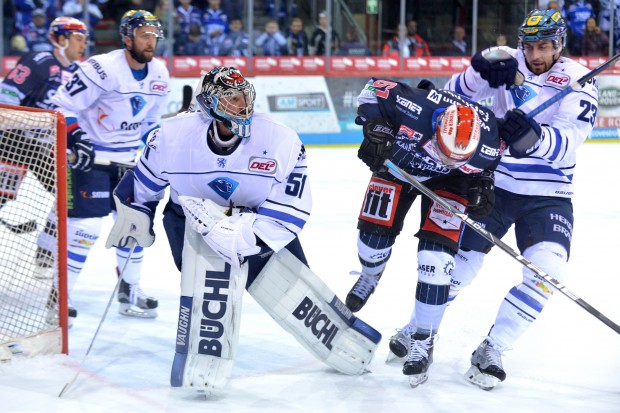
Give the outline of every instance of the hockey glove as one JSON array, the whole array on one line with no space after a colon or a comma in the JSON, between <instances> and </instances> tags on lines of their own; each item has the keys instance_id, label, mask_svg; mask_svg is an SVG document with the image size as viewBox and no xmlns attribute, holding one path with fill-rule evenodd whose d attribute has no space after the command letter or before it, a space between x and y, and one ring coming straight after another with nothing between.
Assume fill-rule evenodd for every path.
<instances>
[{"instance_id":1,"label":"hockey glove","mask_svg":"<svg viewBox=\"0 0 620 413\"><path fill-rule=\"evenodd\" d=\"M227 209L216 204L211 199L203 199L186 196L179 196L178 198L191 228L202 236L206 236L218 222L227 217L224 211Z\"/></svg>"},{"instance_id":2,"label":"hockey glove","mask_svg":"<svg viewBox=\"0 0 620 413\"><path fill-rule=\"evenodd\" d=\"M499 134L500 138L509 146L511 155L516 158L522 158L527 156L536 150L539 145L542 138L542 130L539 124L533 119L528 118L520 109L514 109L506 113L505 117L500 121Z\"/></svg>"},{"instance_id":3,"label":"hockey glove","mask_svg":"<svg viewBox=\"0 0 620 413\"><path fill-rule=\"evenodd\" d=\"M111 248L112 246L124 248L130 246L130 239L134 239L139 246L144 247L148 247L152 245L155 239L155 235L153 229L153 223L154 215L157 203L153 202L142 204L133 203L134 193L134 183L135 175L133 170L129 170L125 174L113 192L113 196L116 206L117 216L106 242L106 248Z\"/></svg>"},{"instance_id":4,"label":"hockey glove","mask_svg":"<svg viewBox=\"0 0 620 413\"><path fill-rule=\"evenodd\" d=\"M392 150L394 139L394 128L388 119L373 119L366 122L363 127L363 131L364 139L358 151L358 157L369 167L372 172L383 172L387 170L384 164L385 159L390 159L392 154Z\"/></svg>"},{"instance_id":5,"label":"hockey glove","mask_svg":"<svg viewBox=\"0 0 620 413\"><path fill-rule=\"evenodd\" d=\"M240 213L226 218L218 222L203 239L221 258L235 268L239 268L241 263L249 256L257 254L261 252L261 248L257 245L257 238L254 233L252 227L257 214L253 213Z\"/></svg>"},{"instance_id":6,"label":"hockey glove","mask_svg":"<svg viewBox=\"0 0 620 413\"><path fill-rule=\"evenodd\" d=\"M67 146L71 152L69 156L69 166L74 169L79 169L85 172L91 171L94 162L95 154L94 148L89 141L85 138L85 134L79 126L67 134Z\"/></svg>"},{"instance_id":7,"label":"hockey glove","mask_svg":"<svg viewBox=\"0 0 620 413\"><path fill-rule=\"evenodd\" d=\"M504 60L490 61L483 57L482 50L473 56L471 60L471 65L474 70L479 73L482 79L486 80L491 88L498 88L503 85L506 85L506 89L509 89L515 83L515 79L518 69L518 61L512 56Z\"/></svg>"},{"instance_id":8,"label":"hockey glove","mask_svg":"<svg viewBox=\"0 0 620 413\"><path fill-rule=\"evenodd\" d=\"M467 212L470 217L475 218L481 218L488 214L493 208L495 203L494 184L494 176L492 172L484 171L478 174L469 175L468 201Z\"/></svg>"}]
</instances>

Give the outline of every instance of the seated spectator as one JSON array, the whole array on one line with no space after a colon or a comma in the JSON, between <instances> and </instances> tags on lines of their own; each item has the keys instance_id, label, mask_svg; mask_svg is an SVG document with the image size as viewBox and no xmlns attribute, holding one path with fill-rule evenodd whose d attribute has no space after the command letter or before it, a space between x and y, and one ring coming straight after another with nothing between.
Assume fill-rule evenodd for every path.
<instances>
[{"instance_id":1,"label":"seated spectator","mask_svg":"<svg viewBox=\"0 0 620 413\"><path fill-rule=\"evenodd\" d=\"M280 56L287 55L286 40L279 30L279 26L276 20L270 20L265 25L264 32L255 40L256 51L256 55L263 56Z\"/></svg>"},{"instance_id":2,"label":"seated spectator","mask_svg":"<svg viewBox=\"0 0 620 413\"><path fill-rule=\"evenodd\" d=\"M356 27L350 27L345 33L345 39L342 43L338 54L344 56L370 56L371 54L370 50L366 46L365 44L360 41Z\"/></svg>"},{"instance_id":3,"label":"seated spectator","mask_svg":"<svg viewBox=\"0 0 620 413\"><path fill-rule=\"evenodd\" d=\"M409 48L410 50L410 56L414 56L418 57L423 56L432 56L427 43L417 32L417 22L414 20L409 20L407 23L407 36L410 42Z\"/></svg>"},{"instance_id":4,"label":"seated spectator","mask_svg":"<svg viewBox=\"0 0 620 413\"><path fill-rule=\"evenodd\" d=\"M501 34L497 36L496 41L496 46L507 46L507 39L505 35L503 34Z\"/></svg>"},{"instance_id":5,"label":"seated spectator","mask_svg":"<svg viewBox=\"0 0 620 413\"><path fill-rule=\"evenodd\" d=\"M203 30L201 25L197 23L194 23L189 26L189 33L179 32L175 42L175 47L174 54L181 56L198 56L211 55L209 52L209 48L207 40L204 35Z\"/></svg>"},{"instance_id":6,"label":"seated spectator","mask_svg":"<svg viewBox=\"0 0 620 413\"><path fill-rule=\"evenodd\" d=\"M471 51L465 39L466 34L465 30L462 26L456 26L453 31L453 36L452 41L445 52L446 56L471 56Z\"/></svg>"},{"instance_id":7,"label":"seated spectator","mask_svg":"<svg viewBox=\"0 0 620 413\"><path fill-rule=\"evenodd\" d=\"M243 25L240 18L233 18L230 22L228 32L223 39L221 49L220 51L222 56L234 56L236 57L249 55L249 35L243 31Z\"/></svg>"},{"instance_id":8,"label":"seated spectator","mask_svg":"<svg viewBox=\"0 0 620 413\"><path fill-rule=\"evenodd\" d=\"M569 3L567 2L564 7L562 14L567 21L569 29L569 34L567 42L568 50L571 55L579 55L581 51L581 42L584 34L587 19L596 15L590 2L578 0Z\"/></svg>"},{"instance_id":9,"label":"seated spectator","mask_svg":"<svg viewBox=\"0 0 620 413\"><path fill-rule=\"evenodd\" d=\"M47 18L44 9L35 9L32 14L33 21L27 25L22 33L27 45L28 50L32 52L49 51L53 51L53 47L48 37L48 29Z\"/></svg>"},{"instance_id":10,"label":"seated spectator","mask_svg":"<svg viewBox=\"0 0 620 413\"><path fill-rule=\"evenodd\" d=\"M185 33L189 33L191 24L195 23L202 24L202 13L200 9L192 5L192 0L178 0L179 5L176 9L176 14L178 26L180 31ZM160 19L164 16L158 16Z\"/></svg>"},{"instance_id":11,"label":"seated spectator","mask_svg":"<svg viewBox=\"0 0 620 413\"><path fill-rule=\"evenodd\" d=\"M598 25L602 32L609 34L613 26L613 35L614 49L613 54L620 52L620 0L600 0L599 2L600 6L598 14ZM610 2L613 1L613 15L614 25L611 24L611 17Z\"/></svg>"},{"instance_id":12,"label":"seated spectator","mask_svg":"<svg viewBox=\"0 0 620 413\"><path fill-rule=\"evenodd\" d=\"M326 12L321 12L319 15L319 24L312 34L310 38L309 51L311 55L321 56L326 54L326 44L328 21ZM337 53L340 47L340 37L336 30L332 28L331 33L331 54L333 55Z\"/></svg>"},{"instance_id":13,"label":"seated spectator","mask_svg":"<svg viewBox=\"0 0 620 413\"><path fill-rule=\"evenodd\" d=\"M84 21L84 0L65 0L62 7L62 15L66 16L73 17L79 20ZM89 24L91 27L97 24L101 20L103 16L97 4L96 0L88 2Z\"/></svg>"},{"instance_id":14,"label":"seated spectator","mask_svg":"<svg viewBox=\"0 0 620 413\"><path fill-rule=\"evenodd\" d=\"M608 36L597 25L595 17L589 17L586 22L586 29L581 44L581 56L603 56L608 54L609 40Z\"/></svg>"},{"instance_id":15,"label":"seated spectator","mask_svg":"<svg viewBox=\"0 0 620 413\"><path fill-rule=\"evenodd\" d=\"M208 45L208 55L212 56L216 56L220 55L220 50L226 33L228 29L228 18L221 6L221 0L208 0L208 7L203 15L203 25L205 29L205 35Z\"/></svg>"},{"instance_id":16,"label":"seated spectator","mask_svg":"<svg viewBox=\"0 0 620 413\"><path fill-rule=\"evenodd\" d=\"M425 56L429 55L428 47L424 41L419 39L417 41L415 36L408 36L409 31L407 27L399 24L396 31L397 34L394 36L383 45L383 55L395 58L404 57Z\"/></svg>"},{"instance_id":17,"label":"seated spectator","mask_svg":"<svg viewBox=\"0 0 620 413\"><path fill-rule=\"evenodd\" d=\"M296 56L305 56L309 55L308 42L308 36L304 30L302 18L294 17L291 21L289 28L285 30L284 34L287 44L287 55Z\"/></svg>"}]
</instances>

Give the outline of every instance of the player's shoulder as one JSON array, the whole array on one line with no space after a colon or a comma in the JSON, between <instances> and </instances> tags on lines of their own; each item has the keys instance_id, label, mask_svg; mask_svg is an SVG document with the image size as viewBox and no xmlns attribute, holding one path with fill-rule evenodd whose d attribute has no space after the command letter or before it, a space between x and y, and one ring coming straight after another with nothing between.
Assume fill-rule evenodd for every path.
<instances>
[{"instance_id":1,"label":"player's shoulder","mask_svg":"<svg viewBox=\"0 0 620 413\"><path fill-rule=\"evenodd\" d=\"M575 81L586 74L590 71L590 69L573 59L569 57L562 56L553 66L550 71L560 71L566 74L571 77L576 77L573 79L570 81Z\"/></svg>"},{"instance_id":2,"label":"player's shoulder","mask_svg":"<svg viewBox=\"0 0 620 413\"><path fill-rule=\"evenodd\" d=\"M300 140L295 130L266 114L265 113L255 112L252 118L252 135L256 135L261 139L271 139L275 141L279 141L283 144L288 143L299 142Z\"/></svg>"},{"instance_id":3,"label":"player's shoulder","mask_svg":"<svg viewBox=\"0 0 620 413\"><path fill-rule=\"evenodd\" d=\"M111 84L103 89L109 89L114 86L111 83L123 72L122 68L127 65L123 50L119 49L108 53L96 55L90 57L79 65L80 68L91 81L103 87L104 83Z\"/></svg>"},{"instance_id":4,"label":"player's shoulder","mask_svg":"<svg viewBox=\"0 0 620 413\"><path fill-rule=\"evenodd\" d=\"M153 58L149 64L149 75L160 78L160 79L165 80L169 79L170 75L165 63L157 58Z\"/></svg>"},{"instance_id":5,"label":"player's shoulder","mask_svg":"<svg viewBox=\"0 0 620 413\"><path fill-rule=\"evenodd\" d=\"M43 66L58 63L56 58L52 52L48 51L42 51L40 52L35 52L29 53L24 56L20 59L18 63L22 65L33 66Z\"/></svg>"}]
</instances>

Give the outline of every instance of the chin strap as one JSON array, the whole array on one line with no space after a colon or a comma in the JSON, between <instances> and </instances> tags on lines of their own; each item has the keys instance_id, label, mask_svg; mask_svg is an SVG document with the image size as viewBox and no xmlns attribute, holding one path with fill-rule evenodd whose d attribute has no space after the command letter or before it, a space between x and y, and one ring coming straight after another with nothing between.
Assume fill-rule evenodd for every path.
<instances>
[{"instance_id":1,"label":"chin strap","mask_svg":"<svg viewBox=\"0 0 620 413\"><path fill-rule=\"evenodd\" d=\"M215 145L221 149L228 149L236 144L239 139L240 139L238 135L233 135L230 139L224 140L220 139L217 129L216 120L214 120L212 124L213 128L213 133L210 135Z\"/></svg>"}]
</instances>

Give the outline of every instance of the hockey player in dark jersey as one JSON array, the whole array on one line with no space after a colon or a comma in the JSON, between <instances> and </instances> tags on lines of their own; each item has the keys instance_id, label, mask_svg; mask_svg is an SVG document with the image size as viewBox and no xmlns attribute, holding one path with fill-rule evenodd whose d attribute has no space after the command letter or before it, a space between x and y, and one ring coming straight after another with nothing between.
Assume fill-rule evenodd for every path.
<instances>
[{"instance_id":1,"label":"hockey player in dark jersey","mask_svg":"<svg viewBox=\"0 0 620 413\"><path fill-rule=\"evenodd\" d=\"M395 81L371 78L359 96L356 123L363 125L364 139L357 154L373 172L359 216L358 254L362 269L358 280L348 294L346 304L353 313L359 311L374 291L390 257L392 247L403 226L405 217L420 192L391 172L383 164L387 158L456 207L475 218L486 215L494 205L494 182L493 171L507 145L521 139L522 131L500 131L501 119L497 120L492 111L453 92L434 89L431 83L423 80L416 89ZM447 301L455 255L458 249L463 226L462 221L440 205L423 197L421 208L421 224L418 233L418 281L415 297L415 313L424 315L403 347L401 357L407 355L409 347L422 349L417 354L424 353L425 357L404 362L403 372L414 386L426 380L426 372L432 360L433 339Z\"/></svg>"},{"instance_id":2,"label":"hockey player in dark jersey","mask_svg":"<svg viewBox=\"0 0 620 413\"><path fill-rule=\"evenodd\" d=\"M88 30L85 24L75 18L67 17L58 17L50 24L49 37L54 47L53 52L46 51L30 53L21 58L0 84L0 104L5 104L45 109L52 109L50 100L60 86L68 80L77 69L75 62L81 58L87 45ZM15 162L16 159L29 159L33 162L27 165L34 173L45 188L51 192L50 182L54 182L49 175L52 171L47 167L43 168L37 164L37 159L46 158L32 155L44 151L48 152L53 149L49 142L40 142L24 137L22 141L14 141L10 143L0 141L0 161ZM0 196L0 207L9 199Z\"/></svg>"},{"instance_id":3,"label":"hockey player in dark jersey","mask_svg":"<svg viewBox=\"0 0 620 413\"><path fill-rule=\"evenodd\" d=\"M69 79L77 68L75 62L81 58L87 46L88 30L85 24L75 18L67 17L58 17L50 23L49 37L54 47L53 52L35 52L28 54L21 58L0 84L0 103L46 109L52 109L50 99L59 87Z\"/></svg>"}]
</instances>

